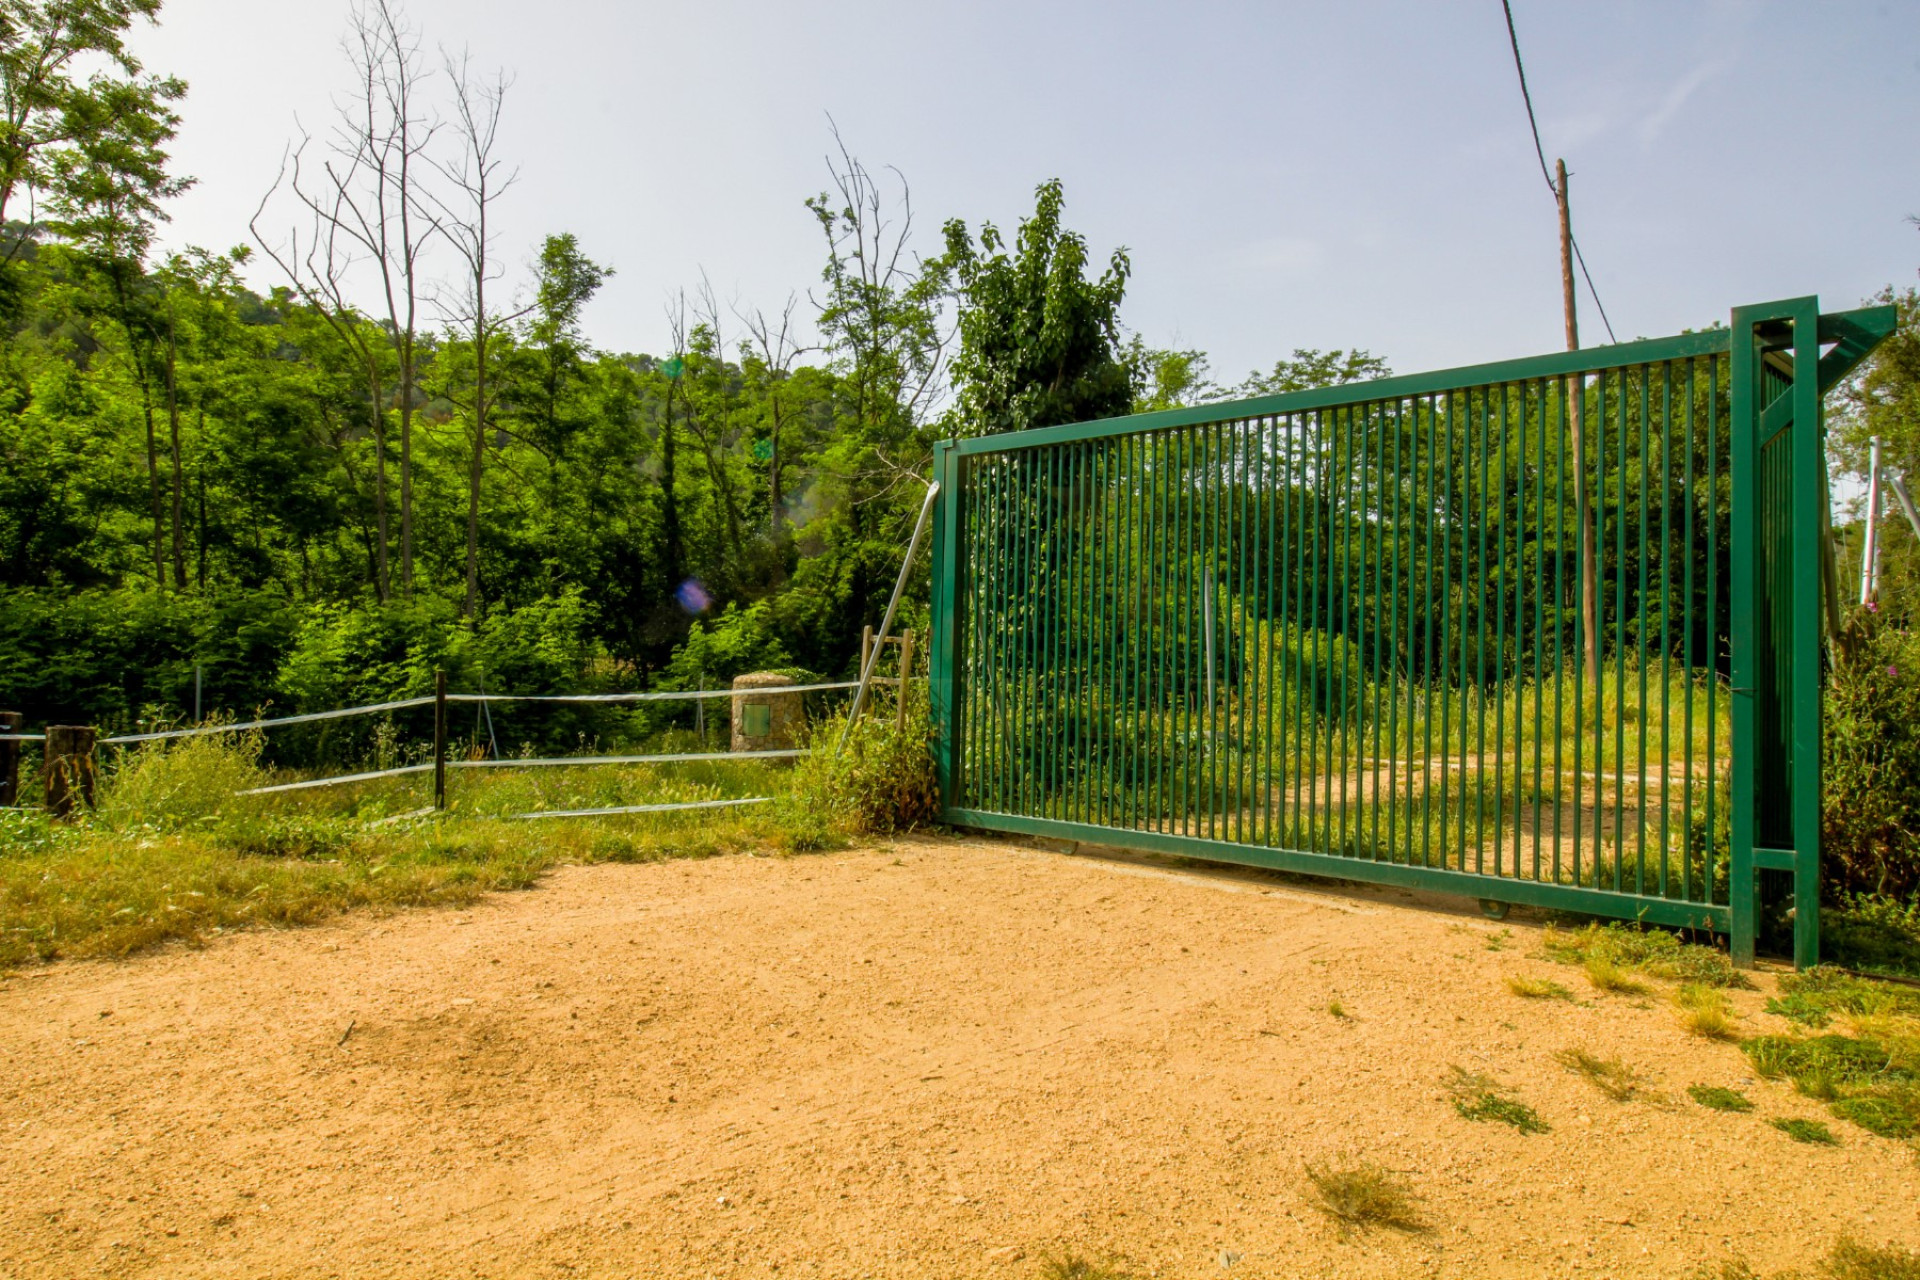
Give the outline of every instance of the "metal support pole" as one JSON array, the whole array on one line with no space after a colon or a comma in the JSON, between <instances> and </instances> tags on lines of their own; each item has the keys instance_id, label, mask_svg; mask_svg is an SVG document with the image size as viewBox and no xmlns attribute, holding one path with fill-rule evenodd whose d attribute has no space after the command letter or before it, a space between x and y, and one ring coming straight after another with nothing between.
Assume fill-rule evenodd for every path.
<instances>
[{"instance_id":1,"label":"metal support pole","mask_svg":"<svg viewBox=\"0 0 1920 1280\"><path fill-rule=\"evenodd\" d=\"M194 674L194 722L196 726L203 722L202 705L203 669L201 664L196 663Z\"/></svg>"},{"instance_id":2,"label":"metal support pole","mask_svg":"<svg viewBox=\"0 0 1920 1280\"><path fill-rule=\"evenodd\" d=\"M435 669L433 808L440 811L446 809L446 680L444 670Z\"/></svg>"},{"instance_id":3,"label":"metal support pole","mask_svg":"<svg viewBox=\"0 0 1920 1280\"><path fill-rule=\"evenodd\" d=\"M847 722L836 745L836 755L842 749L866 701L875 661L893 620L936 497L941 487L937 480L930 484L921 509L887 609L872 648L862 665L861 678Z\"/></svg>"},{"instance_id":4,"label":"metal support pole","mask_svg":"<svg viewBox=\"0 0 1920 1280\"><path fill-rule=\"evenodd\" d=\"M1870 603L1877 587L1879 550L1878 529L1881 477L1881 439L1876 435L1870 441L1870 463L1862 557L1859 604L1864 607Z\"/></svg>"}]
</instances>

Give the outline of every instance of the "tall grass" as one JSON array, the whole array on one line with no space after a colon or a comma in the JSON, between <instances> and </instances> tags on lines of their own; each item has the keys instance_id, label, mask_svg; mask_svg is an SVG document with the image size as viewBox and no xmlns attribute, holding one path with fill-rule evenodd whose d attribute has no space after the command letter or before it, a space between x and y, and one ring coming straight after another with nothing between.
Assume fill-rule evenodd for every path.
<instances>
[{"instance_id":1,"label":"tall grass","mask_svg":"<svg viewBox=\"0 0 1920 1280\"><path fill-rule=\"evenodd\" d=\"M242 794L290 775L264 767L260 733L246 732L149 743L106 760L96 809L66 825L33 810L0 811L0 968L56 958L122 955L168 941L194 942L235 927L306 924L351 909L463 904L489 891L527 887L555 864L706 856L748 848L798 851L827 847L850 836L920 826L936 817L924 696L901 731L888 716L860 721L842 755L816 754L796 769L780 762L719 760L670 765L457 769L448 774L448 808L432 812L429 774L262 795ZM704 811L516 821L521 813L769 796L773 803ZM834 743L842 721L832 718L815 728L814 745Z\"/></svg>"}]
</instances>

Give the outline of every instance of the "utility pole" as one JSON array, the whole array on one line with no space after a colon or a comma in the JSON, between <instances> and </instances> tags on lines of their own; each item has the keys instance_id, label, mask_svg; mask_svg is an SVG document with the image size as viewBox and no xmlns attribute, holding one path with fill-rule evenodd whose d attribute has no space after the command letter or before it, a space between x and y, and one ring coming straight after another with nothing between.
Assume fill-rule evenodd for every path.
<instances>
[{"instance_id":1,"label":"utility pole","mask_svg":"<svg viewBox=\"0 0 1920 1280\"><path fill-rule=\"evenodd\" d=\"M1569 376L1566 385L1570 416L1570 433L1576 471L1576 514L1579 527L1580 605L1587 679L1597 685L1600 678L1598 627L1597 553L1594 516L1585 488L1586 455L1584 445L1584 376ZM1563 159L1556 161L1555 191L1558 210L1563 303L1567 350L1579 349L1567 170Z\"/></svg>"}]
</instances>

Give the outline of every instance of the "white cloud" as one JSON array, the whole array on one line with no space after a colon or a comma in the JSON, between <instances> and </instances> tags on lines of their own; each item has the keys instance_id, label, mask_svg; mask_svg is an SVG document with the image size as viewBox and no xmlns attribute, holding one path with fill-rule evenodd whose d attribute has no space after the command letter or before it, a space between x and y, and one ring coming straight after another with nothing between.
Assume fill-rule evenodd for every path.
<instances>
[{"instance_id":1,"label":"white cloud","mask_svg":"<svg viewBox=\"0 0 1920 1280\"><path fill-rule=\"evenodd\" d=\"M1709 80L1727 67L1726 59L1714 59L1696 67L1683 76L1665 96L1658 107L1640 125L1639 131L1642 143L1650 145L1681 110L1692 95Z\"/></svg>"}]
</instances>

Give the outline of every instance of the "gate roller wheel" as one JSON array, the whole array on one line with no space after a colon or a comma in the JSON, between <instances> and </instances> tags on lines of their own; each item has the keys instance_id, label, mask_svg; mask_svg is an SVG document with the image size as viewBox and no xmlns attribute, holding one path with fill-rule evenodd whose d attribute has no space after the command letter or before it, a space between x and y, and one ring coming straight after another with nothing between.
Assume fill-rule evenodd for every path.
<instances>
[{"instance_id":1,"label":"gate roller wheel","mask_svg":"<svg viewBox=\"0 0 1920 1280\"><path fill-rule=\"evenodd\" d=\"M1479 904L1484 915L1488 918L1496 921L1503 920L1509 915L1510 904L1489 899L1482 899Z\"/></svg>"}]
</instances>

